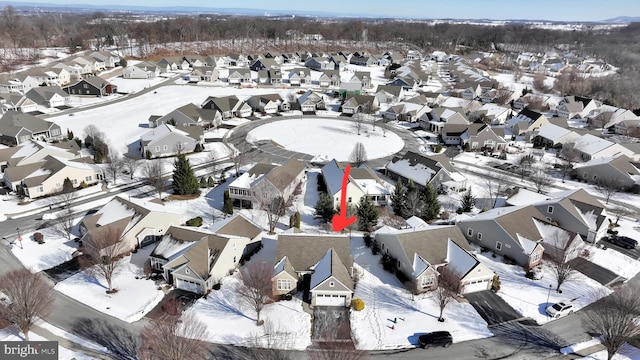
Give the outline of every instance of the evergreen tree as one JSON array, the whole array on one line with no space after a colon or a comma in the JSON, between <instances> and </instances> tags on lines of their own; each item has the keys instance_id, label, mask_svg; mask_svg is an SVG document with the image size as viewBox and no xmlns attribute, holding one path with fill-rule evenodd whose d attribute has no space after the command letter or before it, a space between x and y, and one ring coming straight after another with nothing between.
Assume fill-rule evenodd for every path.
<instances>
[{"instance_id":1,"label":"evergreen tree","mask_svg":"<svg viewBox=\"0 0 640 360\"><path fill-rule=\"evenodd\" d=\"M202 188L206 188L207 186L207 182L205 177L201 177L200 181L199 182L200 187Z\"/></svg>"},{"instance_id":2,"label":"evergreen tree","mask_svg":"<svg viewBox=\"0 0 640 360\"><path fill-rule=\"evenodd\" d=\"M424 205L420 216L423 220L427 221L435 219L439 216L441 207L438 199L438 195L431 183L428 183L426 187L423 189L422 193Z\"/></svg>"},{"instance_id":3,"label":"evergreen tree","mask_svg":"<svg viewBox=\"0 0 640 360\"><path fill-rule=\"evenodd\" d=\"M301 217L299 211L296 211L295 215L294 216L294 226L299 229L300 229Z\"/></svg>"},{"instance_id":4,"label":"evergreen tree","mask_svg":"<svg viewBox=\"0 0 640 360\"><path fill-rule=\"evenodd\" d=\"M394 192L390 195L391 204L394 214L400 216L404 218L406 216L407 210L406 199L407 201L407 193L400 179L398 179L396 183Z\"/></svg>"},{"instance_id":5,"label":"evergreen tree","mask_svg":"<svg viewBox=\"0 0 640 360\"><path fill-rule=\"evenodd\" d=\"M363 196L360 201L357 207L358 230L362 231L366 231L370 232L374 228L378 221L378 216L379 216L377 208L373 204L366 196Z\"/></svg>"},{"instance_id":6,"label":"evergreen tree","mask_svg":"<svg viewBox=\"0 0 640 360\"><path fill-rule=\"evenodd\" d=\"M332 199L327 193L321 193L315 206L315 212L316 216L321 218L324 223L331 222L332 218L335 213L335 210L333 204Z\"/></svg>"},{"instance_id":7,"label":"evergreen tree","mask_svg":"<svg viewBox=\"0 0 640 360\"><path fill-rule=\"evenodd\" d=\"M226 190L225 192L224 190L224 195L223 212L230 215L233 214L233 204L228 190Z\"/></svg>"},{"instance_id":8,"label":"evergreen tree","mask_svg":"<svg viewBox=\"0 0 640 360\"><path fill-rule=\"evenodd\" d=\"M95 150L94 153L94 163L99 164L101 164L103 161L103 155L101 151L99 150Z\"/></svg>"},{"instance_id":9,"label":"evergreen tree","mask_svg":"<svg viewBox=\"0 0 640 360\"><path fill-rule=\"evenodd\" d=\"M63 182L62 193L70 193L74 191L74 187L72 182L68 177L66 178L65 178Z\"/></svg>"},{"instance_id":10,"label":"evergreen tree","mask_svg":"<svg viewBox=\"0 0 640 360\"><path fill-rule=\"evenodd\" d=\"M471 212L475 205L475 197L472 193L470 187L467 192L462 196L461 201L461 208L463 212Z\"/></svg>"},{"instance_id":11,"label":"evergreen tree","mask_svg":"<svg viewBox=\"0 0 640 360\"><path fill-rule=\"evenodd\" d=\"M180 195L184 195L197 194L199 187L199 183L188 160L184 154L179 154L174 163L173 184L174 193Z\"/></svg>"},{"instance_id":12,"label":"evergreen tree","mask_svg":"<svg viewBox=\"0 0 640 360\"><path fill-rule=\"evenodd\" d=\"M214 179L210 176L209 176L207 180L207 186L210 187L214 187L215 185Z\"/></svg>"}]
</instances>

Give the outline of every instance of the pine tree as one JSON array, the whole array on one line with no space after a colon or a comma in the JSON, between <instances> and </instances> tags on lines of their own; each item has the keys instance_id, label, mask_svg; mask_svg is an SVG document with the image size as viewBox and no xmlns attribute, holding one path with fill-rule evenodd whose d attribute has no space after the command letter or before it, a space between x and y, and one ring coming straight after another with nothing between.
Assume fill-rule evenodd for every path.
<instances>
[{"instance_id":1,"label":"pine tree","mask_svg":"<svg viewBox=\"0 0 640 360\"><path fill-rule=\"evenodd\" d=\"M331 222L332 218L335 213L335 210L333 204L332 199L327 193L321 193L315 206L315 212L316 216L321 218L324 223Z\"/></svg>"},{"instance_id":2,"label":"pine tree","mask_svg":"<svg viewBox=\"0 0 640 360\"><path fill-rule=\"evenodd\" d=\"M214 187L215 185L214 179L210 176L209 176L207 180L207 186L210 187Z\"/></svg>"},{"instance_id":3,"label":"pine tree","mask_svg":"<svg viewBox=\"0 0 640 360\"><path fill-rule=\"evenodd\" d=\"M233 204L228 190L226 190L225 192L224 190L224 195L223 212L230 215L233 214Z\"/></svg>"},{"instance_id":4,"label":"pine tree","mask_svg":"<svg viewBox=\"0 0 640 360\"><path fill-rule=\"evenodd\" d=\"M70 193L74 191L74 187L72 182L69 177L65 178L63 182L62 193Z\"/></svg>"},{"instance_id":5,"label":"pine tree","mask_svg":"<svg viewBox=\"0 0 640 360\"><path fill-rule=\"evenodd\" d=\"M370 200L365 196L363 196L360 201L357 207L358 230L362 231L366 231L370 232L378 222L378 211Z\"/></svg>"},{"instance_id":6,"label":"pine tree","mask_svg":"<svg viewBox=\"0 0 640 360\"><path fill-rule=\"evenodd\" d=\"M394 212L394 214L400 216L404 218L406 216L407 210L406 199L407 201L407 193L400 179L398 179L396 183L394 192L392 193L390 198L391 202L391 206Z\"/></svg>"},{"instance_id":7,"label":"pine tree","mask_svg":"<svg viewBox=\"0 0 640 360\"><path fill-rule=\"evenodd\" d=\"M467 192L462 196L461 201L461 206L462 212L471 212L475 205L475 197L472 193L470 187Z\"/></svg>"},{"instance_id":8,"label":"pine tree","mask_svg":"<svg viewBox=\"0 0 640 360\"><path fill-rule=\"evenodd\" d=\"M184 154L180 154L174 162L173 185L174 193L180 195L184 195L197 194L199 187L199 183L188 160Z\"/></svg>"},{"instance_id":9,"label":"pine tree","mask_svg":"<svg viewBox=\"0 0 640 360\"><path fill-rule=\"evenodd\" d=\"M201 177L199 182L199 186L202 188L206 188L207 186L207 182L205 177Z\"/></svg>"},{"instance_id":10,"label":"pine tree","mask_svg":"<svg viewBox=\"0 0 640 360\"><path fill-rule=\"evenodd\" d=\"M426 187L423 189L422 193L424 205L420 216L423 220L427 221L435 219L439 216L441 207L438 199L438 195L431 183L428 183Z\"/></svg>"}]
</instances>

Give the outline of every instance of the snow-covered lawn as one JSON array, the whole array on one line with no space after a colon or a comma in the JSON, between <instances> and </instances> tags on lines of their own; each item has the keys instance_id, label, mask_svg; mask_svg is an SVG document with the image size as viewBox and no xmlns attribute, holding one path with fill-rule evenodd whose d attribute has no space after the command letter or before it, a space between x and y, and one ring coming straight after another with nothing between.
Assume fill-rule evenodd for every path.
<instances>
[{"instance_id":1,"label":"snow-covered lawn","mask_svg":"<svg viewBox=\"0 0 640 360\"><path fill-rule=\"evenodd\" d=\"M640 349L639 349L628 344L624 344L619 350L612 358L612 360L640 360ZM608 360L606 349L605 351L600 351L585 357L579 359L581 360Z\"/></svg>"},{"instance_id":2,"label":"snow-covered lawn","mask_svg":"<svg viewBox=\"0 0 640 360\"><path fill-rule=\"evenodd\" d=\"M135 93L162 82L168 79L161 77L157 77L153 79L126 79L120 76L108 78L109 82L117 86L118 92L123 93Z\"/></svg>"},{"instance_id":3,"label":"snow-covered lawn","mask_svg":"<svg viewBox=\"0 0 640 360\"><path fill-rule=\"evenodd\" d=\"M246 138L252 142L265 139L271 140L287 149L313 155L318 159L327 160L335 159L339 161L347 161L354 148L355 143L360 142L365 146L367 159L374 159L394 154L402 149L404 145L403 140L393 132L387 131L385 137L379 128L374 131L369 123L363 124L360 131L361 135L357 135L356 123L342 120L322 118L307 118L303 119L290 119L263 125L249 132Z\"/></svg>"},{"instance_id":4,"label":"snow-covered lawn","mask_svg":"<svg viewBox=\"0 0 640 360\"><path fill-rule=\"evenodd\" d=\"M526 278L524 269L517 265L508 265L502 262L502 257L491 258L481 254L477 254L478 259L498 275L501 281L501 287L497 294L501 297L522 316L531 318L540 324L550 321L545 311L546 307L560 301L569 300L574 304L576 311L593 302L604 295L611 293L611 290L577 271L572 279L561 285L562 293L557 293L555 289L556 281L550 269L543 265L544 277L540 280L533 280Z\"/></svg>"},{"instance_id":5,"label":"snow-covered lawn","mask_svg":"<svg viewBox=\"0 0 640 360\"><path fill-rule=\"evenodd\" d=\"M145 278L142 270L142 266L153 247L148 247L120 260L125 263L114 277L113 284L118 291L113 294L106 294L107 286L103 278L93 276L86 272L80 272L55 285L54 289L97 310L127 322L134 322L141 319L144 315L160 302L164 295L163 291L158 290L154 282Z\"/></svg>"},{"instance_id":6,"label":"snow-covered lawn","mask_svg":"<svg viewBox=\"0 0 640 360\"><path fill-rule=\"evenodd\" d=\"M37 230L44 235L45 244L40 244L33 239L34 232L26 233L22 235L22 242L16 242L12 248L13 253L22 263L27 268L34 272L37 272L48 269L67 261L71 259L73 252L77 250L78 243L68 239L61 234L55 231L53 227ZM72 240L75 236L76 235L72 235Z\"/></svg>"},{"instance_id":7,"label":"snow-covered lawn","mask_svg":"<svg viewBox=\"0 0 640 360\"><path fill-rule=\"evenodd\" d=\"M640 264L638 261L610 248L603 249L596 247L588 247L589 255L587 259L591 262L609 270L627 279L634 277L640 270Z\"/></svg>"},{"instance_id":8,"label":"snow-covered lawn","mask_svg":"<svg viewBox=\"0 0 640 360\"><path fill-rule=\"evenodd\" d=\"M237 274L223 278L220 290L214 290L205 298L200 299L187 311L195 313L197 318L208 326L209 341L217 343L232 344L247 346L253 345L257 341L265 341L265 329L269 330L268 322L272 324L271 328L283 337L274 343L276 347L296 349L304 349L311 344L311 316L302 310L302 301L296 298L290 301L280 301L267 305L261 313L261 319L265 320L265 326L256 326L256 314L251 308L247 307L237 295L234 289L239 282Z\"/></svg>"},{"instance_id":9,"label":"snow-covered lawn","mask_svg":"<svg viewBox=\"0 0 640 360\"><path fill-rule=\"evenodd\" d=\"M363 311L351 310L351 320L352 334L357 348L371 350L415 347L418 343L417 339L420 334L438 330L446 330L452 333L454 342L458 342L493 336L487 327L487 323L482 319L470 304L453 301L445 308L443 316L446 322L438 322L439 308L427 293L414 296L402 286L395 276L383 270L379 262L381 256L373 255L360 236L353 236L351 250L357 269L362 275L356 286L354 297L362 299L366 305Z\"/></svg>"}]
</instances>

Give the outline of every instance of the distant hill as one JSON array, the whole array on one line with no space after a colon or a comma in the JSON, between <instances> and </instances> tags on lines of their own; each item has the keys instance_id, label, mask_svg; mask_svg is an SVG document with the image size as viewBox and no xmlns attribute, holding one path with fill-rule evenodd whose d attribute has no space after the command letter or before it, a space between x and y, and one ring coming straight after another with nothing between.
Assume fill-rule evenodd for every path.
<instances>
[{"instance_id":1,"label":"distant hill","mask_svg":"<svg viewBox=\"0 0 640 360\"><path fill-rule=\"evenodd\" d=\"M625 23L636 22L640 22L640 17L621 16L613 18L604 20L603 19L604 22L613 23Z\"/></svg>"}]
</instances>

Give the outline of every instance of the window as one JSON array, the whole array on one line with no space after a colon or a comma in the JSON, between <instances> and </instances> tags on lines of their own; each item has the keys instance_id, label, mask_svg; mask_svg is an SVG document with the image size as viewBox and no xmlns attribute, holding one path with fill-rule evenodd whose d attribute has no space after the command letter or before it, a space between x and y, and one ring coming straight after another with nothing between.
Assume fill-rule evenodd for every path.
<instances>
[{"instance_id":1,"label":"window","mask_svg":"<svg viewBox=\"0 0 640 360\"><path fill-rule=\"evenodd\" d=\"M165 151L168 150L168 146L166 145L164 145L163 147L163 151L164 149Z\"/></svg>"},{"instance_id":2,"label":"window","mask_svg":"<svg viewBox=\"0 0 640 360\"><path fill-rule=\"evenodd\" d=\"M401 261L399 260L397 260L397 268L400 269L401 267Z\"/></svg>"},{"instance_id":3,"label":"window","mask_svg":"<svg viewBox=\"0 0 640 360\"><path fill-rule=\"evenodd\" d=\"M467 233L469 237L473 236L473 229L471 228L470 227L467 231Z\"/></svg>"},{"instance_id":4,"label":"window","mask_svg":"<svg viewBox=\"0 0 640 360\"><path fill-rule=\"evenodd\" d=\"M423 289L428 288L433 286L435 282L435 276L433 275L425 275L427 276L423 276L421 280L421 286Z\"/></svg>"},{"instance_id":5,"label":"window","mask_svg":"<svg viewBox=\"0 0 640 360\"><path fill-rule=\"evenodd\" d=\"M190 274L190 270L187 268L186 267L185 272L186 274Z\"/></svg>"},{"instance_id":6,"label":"window","mask_svg":"<svg viewBox=\"0 0 640 360\"><path fill-rule=\"evenodd\" d=\"M334 287L335 285L336 284L332 281L330 282L329 283L329 287Z\"/></svg>"},{"instance_id":7,"label":"window","mask_svg":"<svg viewBox=\"0 0 640 360\"><path fill-rule=\"evenodd\" d=\"M477 238L480 242L482 239L482 233L477 233Z\"/></svg>"},{"instance_id":8,"label":"window","mask_svg":"<svg viewBox=\"0 0 640 360\"><path fill-rule=\"evenodd\" d=\"M596 179L597 181L597 176L598 175L594 174L592 179L595 181Z\"/></svg>"},{"instance_id":9,"label":"window","mask_svg":"<svg viewBox=\"0 0 640 360\"><path fill-rule=\"evenodd\" d=\"M291 281L287 279L278 279L277 282L277 289L280 290L291 290Z\"/></svg>"},{"instance_id":10,"label":"window","mask_svg":"<svg viewBox=\"0 0 640 360\"><path fill-rule=\"evenodd\" d=\"M72 181L74 185L77 185L78 183L77 179L73 179L73 181Z\"/></svg>"},{"instance_id":11,"label":"window","mask_svg":"<svg viewBox=\"0 0 640 360\"><path fill-rule=\"evenodd\" d=\"M501 251L502 247L502 243L498 241L497 243L496 241L496 249L499 251Z\"/></svg>"},{"instance_id":12,"label":"window","mask_svg":"<svg viewBox=\"0 0 640 360\"><path fill-rule=\"evenodd\" d=\"M91 176L86 176L85 179L85 181L92 181L92 176L90 175Z\"/></svg>"},{"instance_id":13,"label":"window","mask_svg":"<svg viewBox=\"0 0 640 360\"><path fill-rule=\"evenodd\" d=\"M539 251L537 251L533 253L531 257L531 263L539 261L541 257L541 252Z\"/></svg>"},{"instance_id":14,"label":"window","mask_svg":"<svg viewBox=\"0 0 640 360\"><path fill-rule=\"evenodd\" d=\"M234 256L233 261L235 264L237 260L236 256Z\"/></svg>"},{"instance_id":15,"label":"window","mask_svg":"<svg viewBox=\"0 0 640 360\"><path fill-rule=\"evenodd\" d=\"M160 151L160 147L159 146L155 146L155 152L159 152Z\"/></svg>"},{"instance_id":16,"label":"window","mask_svg":"<svg viewBox=\"0 0 640 360\"><path fill-rule=\"evenodd\" d=\"M549 214L553 214L554 208L552 205L549 205L547 209L547 211Z\"/></svg>"},{"instance_id":17,"label":"window","mask_svg":"<svg viewBox=\"0 0 640 360\"><path fill-rule=\"evenodd\" d=\"M38 189L39 192L44 192L44 190L43 186L39 186Z\"/></svg>"},{"instance_id":18,"label":"window","mask_svg":"<svg viewBox=\"0 0 640 360\"><path fill-rule=\"evenodd\" d=\"M352 203L352 197L349 197L348 200L349 203Z\"/></svg>"}]
</instances>

